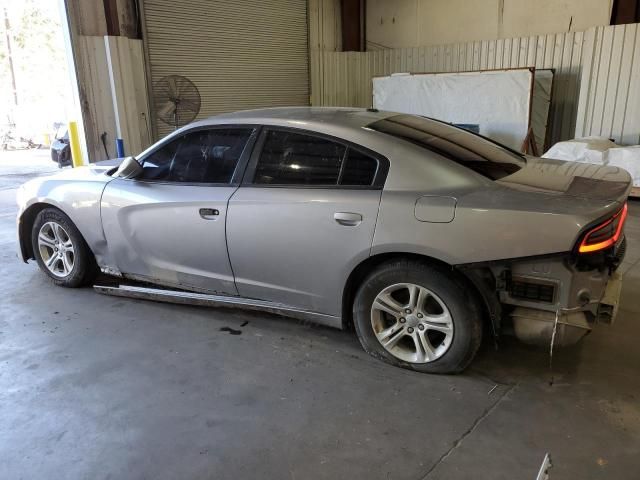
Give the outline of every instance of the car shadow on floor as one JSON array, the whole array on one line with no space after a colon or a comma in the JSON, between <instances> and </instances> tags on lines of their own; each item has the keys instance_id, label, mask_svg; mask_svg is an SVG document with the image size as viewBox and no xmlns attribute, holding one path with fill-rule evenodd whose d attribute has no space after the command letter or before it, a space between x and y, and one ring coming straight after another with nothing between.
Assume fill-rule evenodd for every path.
<instances>
[{"instance_id":1,"label":"car shadow on floor","mask_svg":"<svg viewBox=\"0 0 640 480\"><path fill-rule=\"evenodd\" d=\"M576 374L584 351L584 341L569 347L554 347L552 359L550 346L533 346L524 344L508 333L502 335L496 340L489 329L485 328L482 344L474 361L461 375L478 376L501 385L510 385L525 379L538 382L548 382L550 386L559 379L573 378ZM215 317L227 319L217 330L233 335L241 335L248 331L245 327L259 325L261 329L267 329L271 335L292 335L307 337L311 341L318 338L332 342L336 348L344 351L348 356L371 362L380 361L364 353L356 336L354 328L350 325L343 331L302 320L271 313L233 308L183 305L122 298L117 299L126 302L149 302L175 309L176 313L198 312L205 315L209 312L215 312ZM95 284L117 286L121 280L115 277L101 275ZM511 329L506 325L507 332Z\"/></svg>"}]
</instances>

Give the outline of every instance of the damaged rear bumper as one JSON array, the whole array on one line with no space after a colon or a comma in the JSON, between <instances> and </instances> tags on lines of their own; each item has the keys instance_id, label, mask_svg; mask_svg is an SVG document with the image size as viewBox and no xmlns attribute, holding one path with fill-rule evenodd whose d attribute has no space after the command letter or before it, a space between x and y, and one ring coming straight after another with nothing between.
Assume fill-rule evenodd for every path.
<instances>
[{"instance_id":1,"label":"damaged rear bumper","mask_svg":"<svg viewBox=\"0 0 640 480\"><path fill-rule=\"evenodd\" d=\"M591 331L593 324L597 322L612 324L617 315L622 282L622 277L619 272L614 272L607 283L600 301L582 306L570 308L559 307L554 311L518 306L513 309L510 314L513 324L516 337L526 343L538 345L548 345L552 340L555 346L566 346L575 344L584 336Z\"/></svg>"}]
</instances>

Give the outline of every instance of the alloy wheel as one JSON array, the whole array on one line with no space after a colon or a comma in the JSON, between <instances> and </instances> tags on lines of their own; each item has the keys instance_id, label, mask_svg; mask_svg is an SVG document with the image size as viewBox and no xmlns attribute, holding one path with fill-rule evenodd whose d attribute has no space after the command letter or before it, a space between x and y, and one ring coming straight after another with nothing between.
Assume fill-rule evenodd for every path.
<instances>
[{"instance_id":1,"label":"alloy wheel","mask_svg":"<svg viewBox=\"0 0 640 480\"><path fill-rule=\"evenodd\" d=\"M57 277L66 277L72 272L75 260L75 249L72 241L67 231L58 223L52 221L44 223L38 232L38 246L40 255L44 264L49 271Z\"/></svg>"},{"instance_id":2,"label":"alloy wheel","mask_svg":"<svg viewBox=\"0 0 640 480\"><path fill-rule=\"evenodd\" d=\"M428 289L412 283L398 283L390 286L381 291L376 297L371 307L371 322L373 330L379 342L390 354L399 359L411 363L429 363L443 356L450 346L453 338L454 328L452 317L445 303L435 293Z\"/></svg>"}]
</instances>

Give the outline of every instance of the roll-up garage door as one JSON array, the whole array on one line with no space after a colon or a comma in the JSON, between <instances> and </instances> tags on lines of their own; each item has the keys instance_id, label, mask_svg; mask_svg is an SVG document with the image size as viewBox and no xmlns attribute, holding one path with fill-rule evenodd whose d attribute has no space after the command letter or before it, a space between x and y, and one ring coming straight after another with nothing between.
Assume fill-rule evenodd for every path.
<instances>
[{"instance_id":1,"label":"roll-up garage door","mask_svg":"<svg viewBox=\"0 0 640 480\"><path fill-rule=\"evenodd\" d=\"M155 103L158 92L157 82L167 75L183 75L196 85L201 97L201 107L198 119L221 113L245 109L276 106L309 105L308 45L307 40L307 0L276 0L272 1L254 0L231 1L213 0L192 0L181 2L173 0L143 0L142 18L145 26L145 42L151 91L150 96ZM155 136L159 138L172 131L173 127L162 122L155 113L156 108L152 108L151 122L155 127Z\"/></svg>"}]
</instances>

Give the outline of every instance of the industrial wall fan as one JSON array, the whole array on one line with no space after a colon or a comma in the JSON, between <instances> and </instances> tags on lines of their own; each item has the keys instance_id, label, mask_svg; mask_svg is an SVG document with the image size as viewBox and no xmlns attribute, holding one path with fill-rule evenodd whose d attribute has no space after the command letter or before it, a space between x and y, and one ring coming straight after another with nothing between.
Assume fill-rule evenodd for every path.
<instances>
[{"instance_id":1,"label":"industrial wall fan","mask_svg":"<svg viewBox=\"0 0 640 480\"><path fill-rule=\"evenodd\" d=\"M193 121L199 112L201 105L201 98L197 88L189 79L183 76L175 75L170 75L162 78L155 84L155 102L156 112L159 118L165 123L172 126L176 129Z\"/></svg>"}]
</instances>

